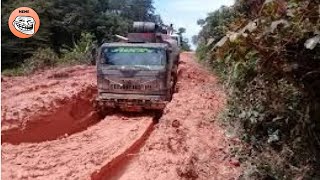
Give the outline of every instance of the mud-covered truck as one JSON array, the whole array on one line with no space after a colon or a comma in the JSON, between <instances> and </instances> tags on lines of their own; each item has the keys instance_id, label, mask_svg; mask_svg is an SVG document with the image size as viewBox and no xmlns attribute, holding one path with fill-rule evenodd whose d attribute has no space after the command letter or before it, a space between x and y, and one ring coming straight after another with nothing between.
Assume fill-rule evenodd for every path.
<instances>
[{"instance_id":1,"label":"mud-covered truck","mask_svg":"<svg viewBox=\"0 0 320 180\"><path fill-rule=\"evenodd\" d=\"M167 103L171 101L177 80L177 71L180 51L176 41L163 31L160 26L153 23L145 22L135 22L133 26L133 32L122 38L122 42L106 43L99 48L98 55L96 60L97 72L97 79L98 95L96 100L97 106L101 112L108 112L117 108L124 111L160 110L164 109Z\"/></svg>"}]
</instances>

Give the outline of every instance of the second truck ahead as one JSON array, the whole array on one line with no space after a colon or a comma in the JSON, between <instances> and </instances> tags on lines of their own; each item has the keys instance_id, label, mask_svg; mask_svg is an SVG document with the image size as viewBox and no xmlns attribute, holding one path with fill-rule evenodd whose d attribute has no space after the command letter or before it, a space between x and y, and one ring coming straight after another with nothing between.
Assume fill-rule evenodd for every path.
<instances>
[{"instance_id":1,"label":"second truck ahead","mask_svg":"<svg viewBox=\"0 0 320 180\"><path fill-rule=\"evenodd\" d=\"M129 33L127 37L123 37L123 42L105 43L99 48L98 55L96 59L98 95L96 101L97 106L101 112L107 112L116 108L126 111L142 111L146 109L157 110L163 110L167 103L171 101L177 80L177 72L180 50L178 42L167 33L165 33L165 30L156 24L147 22L135 22L133 26L133 32Z\"/></svg>"}]
</instances>

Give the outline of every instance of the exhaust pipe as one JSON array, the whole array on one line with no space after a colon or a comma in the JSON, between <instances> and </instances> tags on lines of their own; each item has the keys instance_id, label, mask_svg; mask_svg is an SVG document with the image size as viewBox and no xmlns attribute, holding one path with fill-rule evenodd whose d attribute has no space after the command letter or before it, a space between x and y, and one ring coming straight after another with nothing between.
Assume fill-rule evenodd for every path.
<instances>
[{"instance_id":1,"label":"exhaust pipe","mask_svg":"<svg viewBox=\"0 0 320 180\"><path fill-rule=\"evenodd\" d=\"M114 35L121 40L128 41L129 39L123 36L119 35Z\"/></svg>"}]
</instances>

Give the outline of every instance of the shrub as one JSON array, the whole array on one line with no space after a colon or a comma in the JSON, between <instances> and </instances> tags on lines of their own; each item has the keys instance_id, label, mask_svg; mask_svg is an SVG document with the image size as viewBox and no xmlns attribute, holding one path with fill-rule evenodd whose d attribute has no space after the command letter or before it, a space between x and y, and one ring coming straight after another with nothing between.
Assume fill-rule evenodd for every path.
<instances>
[{"instance_id":1,"label":"shrub","mask_svg":"<svg viewBox=\"0 0 320 180\"><path fill-rule=\"evenodd\" d=\"M11 69L7 69L3 70L1 74L4 76L21 76L25 74L25 73L24 69L20 66L18 67L16 67Z\"/></svg>"},{"instance_id":2,"label":"shrub","mask_svg":"<svg viewBox=\"0 0 320 180\"><path fill-rule=\"evenodd\" d=\"M90 53L93 46L93 42L94 36L88 33L83 33L80 38L79 42L75 43L73 48L66 47L62 49L62 55L60 58L52 49L48 48L40 48L36 50L33 54L33 56L25 60L23 64L15 68L6 70L1 74L8 76L16 76L30 74L40 70L51 68L60 65L66 65L85 64L89 64L91 60L91 55Z\"/></svg>"},{"instance_id":3,"label":"shrub","mask_svg":"<svg viewBox=\"0 0 320 180\"><path fill-rule=\"evenodd\" d=\"M90 53L94 43L94 37L92 34L88 33L82 33L81 36L80 40L76 43L74 43L74 47L72 48L66 47L66 46L61 50L63 54L61 59L59 61L60 64L81 64L86 63L84 64L89 64L91 59L91 55Z\"/></svg>"},{"instance_id":4,"label":"shrub","mask_svg":"<svg viewBox=\"0 0 320 180\"><path fill-rule=\"evenodd\" d=\"M51 49L49 48L38 48L40 49L36 50L31 58L26 59L25 61L20 68L22 68L24 72L25 73L29 74L39 70L41 70L53 67L57 64L58 58L57 54Z\"/></svg>"},{"instance_id":5,"label":"shrub","mask_svg":"<svg viewBox=\"0 0 320 180\"><path fill-rule=\"evenodd\" d=\"M293 0L252 0L248 1L237 1L236 5L227 11L231 18L223 21L216 19L226 15L226 11L222 10L211 14L212 17L208 18L200 35L209 46L199 47L198 51L202 54L201 58L209 58L209 62L225 84L229 91L228 109L223 118L224 122L230 125L241 124L243 130L239 132L240 137L251 146L245 146L238 152L248 164L254 164L255 168L251 168L251 172L243 176L247 178L254 178L259 179L271 177L278 179L293 179L302 177L307 178L319 178L318 170L320 166L319 158L320 136L319 132L320 106L320 94L318 90L320 86L320 48L319 44L320 38L319 32L320 26L318 3L314 0L299 1ZM218 35L205 32L209 29L224 29L228 31L218 31L224 33L225 37L219 39L216 44L207 43Z\"/></svg>"}]
</instances>

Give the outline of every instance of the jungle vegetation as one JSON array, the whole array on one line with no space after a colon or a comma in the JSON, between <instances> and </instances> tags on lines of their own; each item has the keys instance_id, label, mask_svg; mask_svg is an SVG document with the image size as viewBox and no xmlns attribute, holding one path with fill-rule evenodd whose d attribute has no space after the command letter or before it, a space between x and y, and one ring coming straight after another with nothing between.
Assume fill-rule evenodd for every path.
<instances>
[{"instance_id":1,"label":"jungle vegetation","mask_svg":"<svg viewBox=\"0 0 320 180\"><path fill-rule=\"evenodd\" d=\"M33 72L38 69L41 69L59 64L66 64L84 63L90 60L90 52L92 48L106 42L110 42L116 40L115 34L126 35L130 29L133 21L146 21L162 23L161 17L155 13L155 8L152 0L57 0L39 0L35 1L25 0L19 0L15 1L3 0L1 9L2 21L1 27L2 35L1 49L2 47L2 60L1 64L5 74L12 74L16 75ZM14 9L25 6L32 8L37 12L40 18L41 24L39 31L31 38L25 39L20 39L14 36L10 31L8 25L8 20L11 13ZM188 50L188 44L184 41L185 50ZM182 31L181 36L185 32L185 28L181 28Z\"/></svg>"},{"instance_id":2,"label":"jungle vegetation","mask_svg":"<svg viewBox=\"0 0 320 180\"><path fill-rule=\"evenodd\" d=\"M212 69L219 77L229 95L227 109L221 117L222 122L235 131L244 144L233 149L235 155L244 165L245 172L242 176L243 179L320 179L320 56L320 4L318 0L237 0L235 5L231 7L222 7L218 10L210 13L206 19L199 19L198 24L203 28L198 36L193 36L193 42L198 44L197 53L203 63L209 64Z\"/></svg>"}]
</instances>

